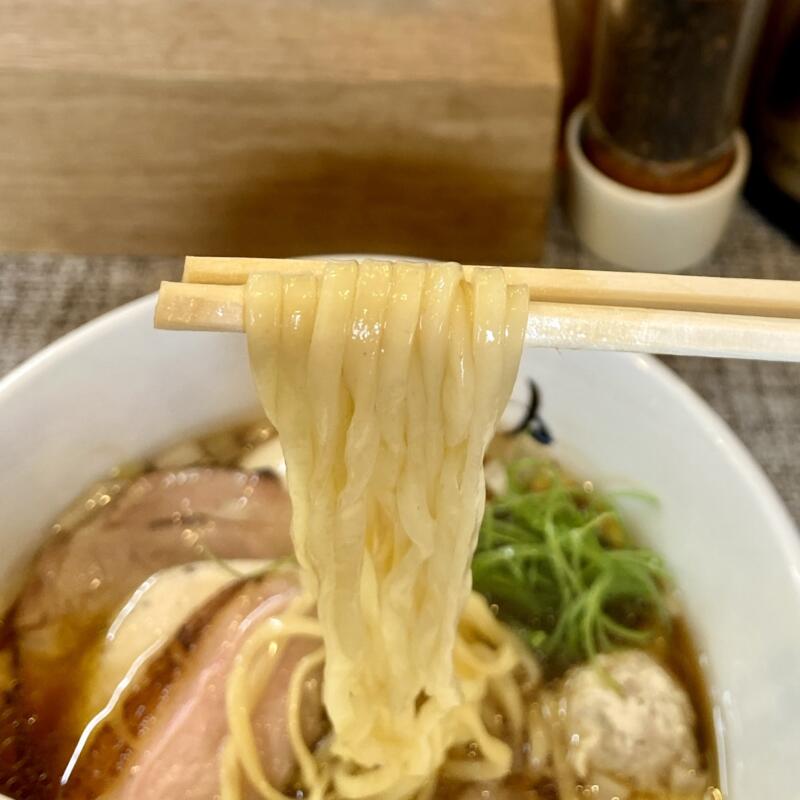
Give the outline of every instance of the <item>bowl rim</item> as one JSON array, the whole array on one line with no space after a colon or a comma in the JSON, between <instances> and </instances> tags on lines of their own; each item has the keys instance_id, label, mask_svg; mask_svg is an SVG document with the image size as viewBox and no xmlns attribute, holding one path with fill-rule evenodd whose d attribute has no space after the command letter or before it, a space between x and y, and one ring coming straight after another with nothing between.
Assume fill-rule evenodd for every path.
<instances>
[{"instance_id":1,"label":"bowl rim","mask_svg":"<svg viewBox=\"0 0 800 800\"><path fill-rule=\"evenodd\" d=\"M762 468L729 426L694 390L666 365L653 356L635 353L601 353L602 358L613 358L622 370L623 375L645 374L652 391L661 395L665 401L674 404L696 421L705 434L707 445L718 457L727 461L738 480L746 481L749 488L748 498L763 520L766 531L761 531L764 544L771 556L782 560L781 570L794 598L800 598L800 534L797 523L789 513L782 499ZM0 380L0 416L8 399L26 395L39 380L46 379L49 370L76 356L84 345L97 342L113 331L117 334L128 326L150 325L156 301L156 292L114 308L83 324L47 345L17 366ZM720 768L727 775L724 764L726 747L722 746ZM0 800L11 800L1 793Z\"/></svg>"},{"instance_id":2,"label":"bowl rim","mask_svg":"<svg viewBox=\"0 0 800 800\"><path fill-rule=\"evenodd\" d=\"M675 402L683 405L707 428L715 445L732 463L736 469L753 487L753 496L758 502L769 520L773 539L791 565L792 579L800 596L800 530L786 507L784 502L762 467L731 428L703 398L664 363L651 355L636 353L614 353L616 357L623 359L632 367L647 372L661 390ZM157 292L153 292L114 308L84 323L48 344L15 367L0 380L0 410L5 397L17 392L24 392L28 381L47 369L51 363L68 356L71 350L86 340L103 334L106 329L118 326L154 310Z\"/></svg>"}]
</instances>

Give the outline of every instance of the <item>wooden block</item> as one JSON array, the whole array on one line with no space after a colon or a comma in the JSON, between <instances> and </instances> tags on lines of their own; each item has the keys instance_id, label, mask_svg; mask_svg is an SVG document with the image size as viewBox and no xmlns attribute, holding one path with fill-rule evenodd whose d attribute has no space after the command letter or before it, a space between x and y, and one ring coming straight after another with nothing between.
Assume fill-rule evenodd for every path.
<instances>
[{"instance_id":1,"label":"wooden block","mask_svg":"<svg viewBox=\"0 0 800 800\"><path fill-rule=\"evenodd\" d=\"M477 262L524 262L537 258L549 200L560 90L550 0L343 0L334 4L288 0L5 0L0 14L0 249L182 254L284 255L351 251L404 253Z\"/></svg>"}]
</instances>

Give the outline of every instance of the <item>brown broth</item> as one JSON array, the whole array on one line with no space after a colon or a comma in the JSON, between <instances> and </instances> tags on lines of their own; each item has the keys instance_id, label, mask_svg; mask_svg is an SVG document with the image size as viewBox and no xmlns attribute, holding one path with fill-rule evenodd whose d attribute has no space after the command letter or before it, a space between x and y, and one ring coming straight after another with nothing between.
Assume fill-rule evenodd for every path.
<instances>
[{"instance_id":1,"label":"brown broth","mask_svg":"<svg viewBox=\"0 0 800 800\"><path fill-rule=\"evenodd\" d=\"M696 737L702 761L701 766L707 772L709 785L719 786L719 767L716 734L713 718L713 709L699 655L686 620L681 616L674 618L670 633L656 640L648 650L659 662L665 665L687 691L697 715ZM557 785L550 779L532 776L523 768L523 754L517 754L515 771L501 781L478 784L470 788L459 782L442 781L438 784L435 796L436 800L560 800ZM577 791L576 798L591 800L594 795L588 790L584 793ZM561 678L557 677L546 685L551 686L558 683Z\"/></svg>"},{"instance_id":2,"label":"brown broth","mask_svg":"<svg viewBox=\"0 0 800 800\"><path fill-rule=\"evenodd\" d=\"M18 800L43 800L55 796L51 755L54 744L41 720L31 712L25 700L23 688L16 673L18 666L17 638L13 622L15 610L13 606L0 621L0 652L15 671L0 693L0 792Z\"/></svg>"},{"instance_id":3,"label":"brown broth","mask_svg":"<svg viewBox=\"0 0 800 800\"><path fill-rule=\"evenodd\" d=\"M15 624L15 610L13 606L0 620L0 664L6 659L17 671L8 686L0 680L0 792L18 800L50 800L59 796L59 779L77 739L74 715L84 676L108 621L98 620L88 627L85 620L76 619L73 634L85 637L86 655L81 664L43 662L28 667L29 681L19 680L19 639ZM698 718L697 739L712 785L718 785L719 771L718 753L712 706L699 656L688 625L682 617L677 617L669 634L657 639L650 649L653 655L670 669L689 693ZM502 781L486 788L442 781L434 794L438 800L552 800L559 800L557 787L552 782L531 776L519 768ZM232 449L235 443L245 452L264 440L264 423L224 428L196 441L204 452L202 463L229 466L236 462ZM135 472L152 468L160 456L155 456L153 460L137 465ZM94 486L70 508L82 507L82 501L93 493ZM52 527L61 535L67 535L69 527L58 524ZM517 753L518 768L523 754Z\"/></svg>"},{"instance_id":4,"label":"brown broth","mask_svg":"<svg viewBox=\"0 0 800 800\"><path fill-rule=\"evenodd\" d=\"M696 732L699 750L703 756L711 785L719 786L720 768L717 736L718 732L714 723L714 709L702 665L701 658L694 640L688 623L684 617L679 616L674 619L670 637L657 643L658 649L654 654L668 666L689 694L697 716L697 727Z\"/></svg>"}]
</instances>

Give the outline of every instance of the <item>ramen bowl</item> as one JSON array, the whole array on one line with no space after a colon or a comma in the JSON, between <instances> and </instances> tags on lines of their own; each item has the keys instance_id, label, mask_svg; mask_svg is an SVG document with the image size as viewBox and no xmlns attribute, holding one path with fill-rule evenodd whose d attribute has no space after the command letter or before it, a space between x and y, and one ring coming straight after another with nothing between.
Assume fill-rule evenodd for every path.
<instances>
[{"instance_id":1,"label":"ramen bowl","mask_svg":"<svg viewBox=\"0 0 800 800\"><path fill-rule=\"evenodd\" d=\"M607 489L628 488L656 496L656 504L633 498L619 502L641 542L659 550L669 565L696 641L713 705L722 787L730 800L797 796L796 757L800 743L800 538L776 493L740 442L709 408L657 360L642 355L526 350L508 415L528 400L530 380L538 387L540 420L552 437L553 455L574 471ZM119 463L142 457L175 440L256 415L258 407L250 376L244 337L234 334L161 332L152 328L154 297L147 297L107 314L43 350L0 382L0 549L0 585L7 603L53 517L89 484Z\"/></svg>"}]
</instances>

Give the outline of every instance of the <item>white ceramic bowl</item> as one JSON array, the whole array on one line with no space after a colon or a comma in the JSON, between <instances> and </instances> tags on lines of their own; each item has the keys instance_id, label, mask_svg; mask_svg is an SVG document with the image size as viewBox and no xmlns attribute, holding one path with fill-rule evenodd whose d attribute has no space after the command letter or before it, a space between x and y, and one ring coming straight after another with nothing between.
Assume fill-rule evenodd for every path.
<instances>
[{"instance_id":1,"label":"white ceramic bowl","mask_svg":"<svg viewBox=\"0 0 800 800\"><path fill-rule=\"evenodd\" d=\"M692 392L654 359L631 355L527 350L520 376L534 376L542 391L542 415L555 437L560 458L601 485L634 485L654 492L662 500L659 510L631 502L625 507L642 538L664 554L677 580L688 615L703 653L721 735L722 770L730 800L798 797L797 759L800 749L800 545L795 527L766 478L731 432ZM0 584L9 593L52 517L90 482L119 462L143 455L173 440L253 413L257 406L249 375L243 336L159 332L152 329L153 297L125 306L77 330L35 356L0 383Z\"/></svg>"}]
</instances>

